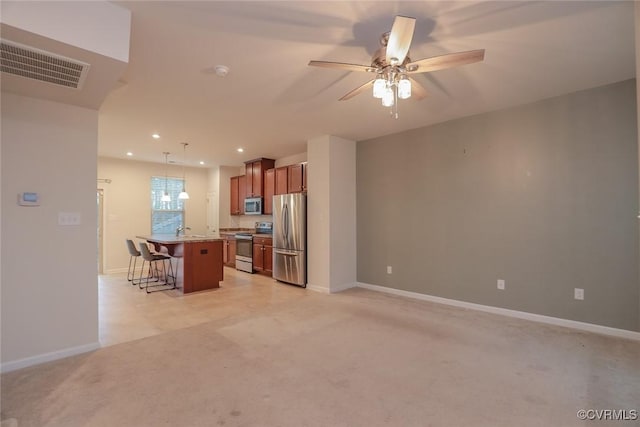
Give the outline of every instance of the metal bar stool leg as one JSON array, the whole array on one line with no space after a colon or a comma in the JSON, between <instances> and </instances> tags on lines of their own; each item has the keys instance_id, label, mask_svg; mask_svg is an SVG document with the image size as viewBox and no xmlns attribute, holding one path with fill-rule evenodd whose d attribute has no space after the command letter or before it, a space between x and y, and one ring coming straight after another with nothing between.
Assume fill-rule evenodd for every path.
<instances>
[{"instance_id":1,"label":"metal bar stool leg","mask_svg":"<svg viewBox=\"0 0 640 427\"><path fill-rule=\"evenodd\" d=\"M127 248L130 254L129 266L128 268L127 279L132 285L136 285L137 283L135 280L135 271L137 262L137 258L141 256L141 253L136 249L134 244L132 240L126 239ZM132 259L133 261L133 269L132 266Z\"/></svg>"},{"instance_id":2,"label":"metal bar stool leg","mask_svg":"<svg viewBox=\"0 0 640 427\"><path fill-rule=\"evenodd\" d=\"M144 260L149 262L150 271L155 270L157 276L155 281L158 284L149 285L149 277L148 275L144 287L146 292L149 293L166 290L175 289L175 279L171 283L169 280L173 275L173 271L170 264L168 270L166 266L166 261L170 261L171 257L159 254L151 254L148 247L145 243L140 243L140 251ZM160 289L151 290L148 288L155 288L160 286ZM158 262L162 263L162 272L158 263ZM164 280L160 281L162 277ZM172 287L167 287L172 285Z\"/></svg>"}]
</instances>

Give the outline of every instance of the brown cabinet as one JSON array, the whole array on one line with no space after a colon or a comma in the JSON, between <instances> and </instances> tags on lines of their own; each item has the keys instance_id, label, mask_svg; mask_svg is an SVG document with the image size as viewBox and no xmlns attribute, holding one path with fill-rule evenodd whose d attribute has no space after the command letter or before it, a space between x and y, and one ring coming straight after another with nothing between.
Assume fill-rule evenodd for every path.
<instances>
[{"instance_id":1,"label":"brown cabinet","mask_svg":"<svg viewBox=\"0 0 640 427\"><path fill-rule=\"evenodd\" d=\"M184 244L183 263L183 292L187 293L209 289L218 288L219 282L223 280L223 270L221 261L223 258L223 242L218 240L207 242L192 242Z\"/></svg>"},{"instance_id":2,"label":"brown cabinet","mask_svg":"<svg viewBox=\"0 0 640 427\"><path fill-rule=\"evenodd\" d=\"M224 240L223 243L223 264L227 266L235 268L236 245L236 241L234 236L225 235L227 236L222 236Z\"/></svg>"},{"instance_id":3,"label":"brown cabinet","mask_svg":"<svg viewBox=\"0 0 640 427\"><path fill-rule=\"evenodd\" d=\"M276 162L272 159L259 158L251 161L245 162L246 180L245 184L246 186L246 197L264 197L264 172L274 167Z\"/></svg>"},{"instance_id":4,"label":"brown cabinet","mask_svg":"<svg viewBox=\"0 0 640 427\"><path fill-rule=\"evenodd\" d=\"M244 214L244 200L246 197L246 176L243 175L241 176L230 177L230 215L240 215Z\"/></svg>"},{"instance_id":5,"label":"brown cabinet","mask_svg":"<svg viewBox=\"0 0 640 427\"><path fill-rule=\"evenodd\" d=\"M273 196L275 193L275 169L272 168L265 171L264 178L264 193L263 214L273 214Z\"/></svg>"},{"instance_id":6,"label":"brown cabinet","mask_svg":"<svg viewBox=\"0 0 640 427\"><path fill-rule=\"evenodd\" d=\"M244 200L248 197L263 197L263 213L269 215L273 213L272 199L273 195L307 192L307 163L302 163L274 168L275 160L261 158L246 163L246 175L231 177L231 196L230 211L231 215L244 215Z\"/></svg>"},{"instance_id":7,"label":"brown cabinet","mask_svg":"<svg viewBox=\"0 0 640 427\"><path fill-rule=\"evenodd\" d=\"M280 167L275 169L275 195L284 194L288 194L288 166L283 166L285 167Z\"/></svg>"},{"instance_id":8,"label":"brown cabinet","mask_svg":"<svg viewBox=\"0 0 640 427\"><path fill-rule=\"evenodd\" d=\"M297 164L288 166L288 193L298 193L306 191L306 173L305 175L306 164L302 163Z\"/></svg>"},{"instance_id":9,"label":"brown cabinet","mask_svg":"<svg viewBox=\"0 0 640 427\"><path fill-rule=\"evenodd\" d=\"M244 201L247 196L246 193L246 177L247 176L243 175L239 177L238 183L239 191L239 209L240 215L244 215Z\"/></svg>"},{"instance_id":10,"label":"brown cabinet","mask_svg":"<svg viewBox=\"0 0 640 427\"><path fill-rule=\"evenodd\" d=\"M272 238L254 237L253 240L253 268L256 272L270 276L272 275Z\"/></svg>"}]
</instances>

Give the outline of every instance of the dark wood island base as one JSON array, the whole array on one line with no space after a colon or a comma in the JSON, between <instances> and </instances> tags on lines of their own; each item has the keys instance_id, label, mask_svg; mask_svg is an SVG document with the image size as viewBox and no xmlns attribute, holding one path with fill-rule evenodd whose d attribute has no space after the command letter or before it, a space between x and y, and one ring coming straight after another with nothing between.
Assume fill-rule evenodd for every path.
<instances>
[{"instance_id":1,"label":"dark wood island base","mask_svg":"<svg viewBox=\"0 0 640 427\"><path fill-rule=\"evenodd\" d=\"M156 251L161 252L164 246L170 256L177 259L177 265L178 287L181 287L184 294L205 290L219 288L219 284L223 279L223 239L216 237L192 236L185 236L159 235L136 236L154 245Z\"/></svg>"}]
</instances>

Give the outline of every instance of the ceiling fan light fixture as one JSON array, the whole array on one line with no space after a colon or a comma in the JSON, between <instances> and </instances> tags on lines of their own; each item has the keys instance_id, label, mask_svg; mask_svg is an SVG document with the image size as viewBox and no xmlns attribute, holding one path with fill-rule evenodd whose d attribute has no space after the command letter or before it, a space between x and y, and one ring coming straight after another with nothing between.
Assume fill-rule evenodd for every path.
<instances>
[{"instance_id":1,"label":"ceiling fan light fixture","mask_svg":"<svg viewBox=\"0 0 640 427\"><path fill-rule=\"evenodd\" d=\"M168 191L168 158L169 152L163 152L163 153L165 157L165 189L163 194L161 198L161 202L170 202L171 198Z\"/></svg>"},{"instance_id":2,"label":"ceiling fan light fixture","mask_svg":"<svg viewBox=\"0 0 640 427\"><path fill-rule=\"evenodd\" d=\"M411 97L411 83L409 79L404 75L400 77L400 79L397 86L398 96L398 98L403 99L407 99Z\"/></svg>"},{"instance_id":3,"label":"ceiling fan light fixture","mask_svg":"<svg viewBox=\"0 0 640 427\"><path fill-rule=\"evenodd\" d=\"M386 107L390 107L394 105L394 98L395 98L393 89L390 87L386 87L384 91L384 93L382 97L382 105Z\"/></svg>"},{"instance_id":4,"label":"ceiling fan light fixture","mask_svg":"<svg viewBox=\"0 0 640 427\"><path fill-rule=\"evenodd\" d=\"M186 174L185 170L186 160L186 146L190 144L184 142L180 144L184 145L183 146L183 187L181 192L179 193L178 198L180 200L185 200L189 199L189 195L186 191Z\"/></svg>"},{"instance_id":5,"label":"ceiling fan light fixture","mask_svg":"<svg viewBox=\"0 0 640 427\"><path fill-rule=\"evenodd\" d=\"M378 76L375 80L373 86L373 97L379 99L383 97L385 89L386 89L386 80L381 76L383 75L378 75Z\"/></svg>"}]
</instances>

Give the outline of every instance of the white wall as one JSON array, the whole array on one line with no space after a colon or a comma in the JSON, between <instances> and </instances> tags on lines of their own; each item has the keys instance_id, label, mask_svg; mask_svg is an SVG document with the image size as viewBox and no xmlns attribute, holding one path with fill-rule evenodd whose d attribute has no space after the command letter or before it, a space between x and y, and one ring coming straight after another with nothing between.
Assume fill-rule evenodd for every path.
<instances>
[{"instance_id":1,"label":"white wall","mask_svg":"<svg viewBox=\"0 0 640 427\"><path fill-rule=\"evenodd\" d=\"M307 161L307 152L301 153L285 157L275 160L275 167L279 167L286 166L299 163L303 163Z\"/></svg>"},{"instance_id":2,"label":"white wall","mask_svg":"<svg viewBox=\"0 0 640 427\"><path fill-rule=\"evenodd\" d=\"M26 2L22 1L3 1L2 6L2 22L11 26L48 38L123 61L128 62L129 56L131 12L125 8L107 1L92 1L88 2L70 1L65 2L41 1Z\"/></svg>"},{"instance_id":3,"label":"white wall","mask_svg":"<svg viewBox=\"0 0 640 427\"><path fill-rule=\"evenodd\" d=\"M332 136L330 148L330 229L331 243L330 247L331 263L331 291L336 292L354 286L357 280L357 268L356 255L357 251L356 226L356 142Z\"/></svg>"},{"instance_id":4,"label":"white wall","mask_svg":"<svg viewBox=\"0 0 640 427\"><path fill-rule=\"evenodd\" d=\"M98 111L4 93L2 97L2 180L2 279L1 348L2 370L9 370L61 356L89 350L98 346L98 312L96 266L96 168ZM17 194L26 191L38 192L42 198L40 207L21 207L17 205ZM81 224L76 226L58 226L58 212L78 212L81 216Z\"/></svg>"},{"instance_id":5,"label":"white wall","mask_svg":"<svg viewBox=\"0 0 640 427\"><path fill-rule=\"evenodd\" d=\"M308 271L308 288L324 292L337 292L356 285L356 142L333 136L322 136L308 141L308 194L307 201L308 241Z\"/></svg>"},{"instance_id":6,"label":"white wall","mask_svg":"<svg viewBox=\"0 0 640 427\"><path fill-rule=\"evenodd\" d=\"M124 271L128 268L129 257L125 243L126 238L135 240L136 235L151 234L151 211L150 182L152 176L165 176L165 164L100 157L98 161L98 178L111 180L111 184L99 183L99 188L104 189L104 269L105 273ZM209 189L209 171L203 168L186 168L186 188L190 196L185 205L185 222L191 229L191 234L206 234L207 193ZM169 165L168 173L170 177L182 178L182 166Z\"/></svg>"},{"instance_id":7,"label":"white wall","mask_svg":"<svg viewBox=\"0 0 640 427\"><path fill-rule=\"evenodd\" d=\"M230 215L230 178L234 176L243 175L244 173L244 166L241 167L237 166L220 166L219 171L219 228L234 228L239 226L238 217Z\"/></svg>"},{"instance_id":8,"label":"white wall","mask_svg":"<svg viewBox=\"0 0 640 427\"><path fill-rule=\"evenodd\" d=\"M207 225L207 234L217 233L219 230L219 221L220 183L220 171L218 167L208 169L208 175L207 218L206 217Z\"/></svg>"},{"instance_id":9,"label":"white wall","mask_svg":"<svg viewBox=\"0 0 640 427\"><path fill-rule=\"evenodd\" d=\"M640 85L637 83L640 82L640 5L637 1L635 4L635 31L636 75L636 83L637 115L638 137L639 148L638 152L640 162ZM638 312L638 329L640 332L640 311ZM640 276L638 279L638 286L640 290ZM640 301L639 302L638 306L640 310ZM640 264L640 259L638 261Z\"/></svg>"}]
</instances>

